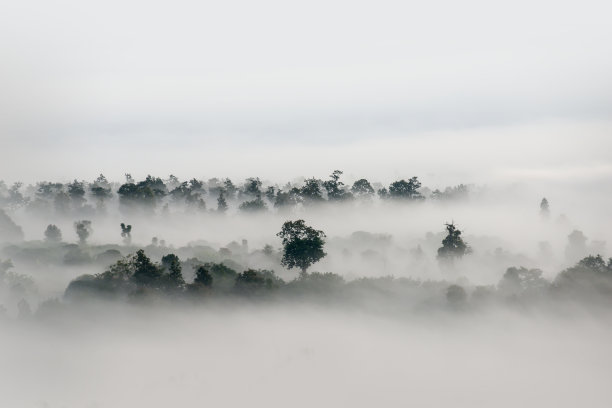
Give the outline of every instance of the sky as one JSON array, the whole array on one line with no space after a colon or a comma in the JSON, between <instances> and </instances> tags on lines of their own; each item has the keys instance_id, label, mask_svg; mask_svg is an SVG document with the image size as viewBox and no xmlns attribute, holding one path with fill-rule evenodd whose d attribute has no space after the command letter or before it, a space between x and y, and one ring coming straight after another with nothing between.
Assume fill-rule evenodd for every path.
<instances>
[{"instance_id":1,"label":"sky","mask_svg":"<svg viewBox=\"0 0 612 408\"><path fill-rule=\"evenodd\" d=\"M0 4L0 137L0 178L10 181L22 180L92 178L102 172L115 179L128 172L140 177L156 171L159 175L248 177L254 174L269 178L307 176L323 177L339 166L349 173L362 172L383 179L434 174L450 184L464 174L466 181L491 181L482 174L529 174L596 173L600 178L612 175L611 164L603 152L612 148L612 27L608 20L612 7L606 1L562 1L464 2L348 1L340 0L303 2L241 0L221 2L105 1L83 2L6 1ZM536 158L530 161L509 156L509 152ZM510 138L511 150L499 150ZM452 149L463 145L461 158ZM566 149L547 150L558 143ZM538 147L532 147L533 135L537 135Z\"/></svg>"}]
</instances>

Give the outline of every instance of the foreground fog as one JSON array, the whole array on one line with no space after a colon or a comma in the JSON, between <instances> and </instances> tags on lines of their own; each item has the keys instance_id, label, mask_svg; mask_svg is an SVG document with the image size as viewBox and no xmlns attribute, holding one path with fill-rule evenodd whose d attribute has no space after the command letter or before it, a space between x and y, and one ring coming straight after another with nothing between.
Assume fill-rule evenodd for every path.
<instances>
[{"instance_id":1,"label":"foreground fog","mask_svg":"<svg viewBox=\"0 0 612 408\"><path fill-rule=\"evenodd\" d=\"M269 307L208 307L194 310L126 309L106 305L107 311L84 309L76 316L62 316L49 320L2 324L0 371L3 405L13 407L126 407L211 406L222 407L249 406L296 407L330 406L514 407L518 406L551 407L607 407L612 396L608 382L611 374L612 354L608 348L612 337L609 314L600 319L574 312L518 314L495 310L482 314L432 314L385 317L347 310L330 310L317 307L298 307L279 304Z\"/></svg>"}]
</instances>

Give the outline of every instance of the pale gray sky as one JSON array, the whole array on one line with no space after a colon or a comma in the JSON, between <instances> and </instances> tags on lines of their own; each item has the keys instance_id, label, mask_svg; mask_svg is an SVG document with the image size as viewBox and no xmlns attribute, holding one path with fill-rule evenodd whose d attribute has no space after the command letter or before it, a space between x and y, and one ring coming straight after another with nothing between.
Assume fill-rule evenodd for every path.
<instances>
[{"instance_id":1,"label":"pale gray sky","mask_svg":"<svg viewBox=\"0 0 612 408\"><path fill-rule=\"evenodd\" d=\"M488 128L491 139L526 127L537 128L553 141L560 125L570 123L563 145L579 146L586 130L598 127L598 136L587 135L595 153L609 146L609 128L604 123L612 119L612 25L608 24L612 8L607 1L433 1L427 2L330 0L305 2L236 0L220 2L172 1L4 1L0 8L0 135L4 155L0 169L4 179L66 177L80 169L86 178L102 171L109 173L166 171L216 174L239 167L274 173L273 152L298 145L327 156L330 149L354 149L385 138L376 148L397 150L395 142L430 137L433 132L447 132L447 138L469 138ZM287 162L284 169L293 175L316 169ZM479 155L496 157L496 143L481 146ZM400 160L382 169L387 174L405 171ZM267 152L268 167L252 154L254 146ZM127 154L143 146L148 155ZM361 160L364 173L368 171L367 160Z\"/></svg>"}]
</instances>

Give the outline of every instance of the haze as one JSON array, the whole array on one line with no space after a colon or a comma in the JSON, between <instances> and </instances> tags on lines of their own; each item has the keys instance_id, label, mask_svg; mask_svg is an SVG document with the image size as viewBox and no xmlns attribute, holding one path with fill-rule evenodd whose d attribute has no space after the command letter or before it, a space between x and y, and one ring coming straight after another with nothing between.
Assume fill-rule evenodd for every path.
<instances>
[{"instance_id":1,"label":"haze","mask_svg":"<svg viewBox=\"0 0 612 408\"><path fill-rule=\"evenodd\" d=\"M222 2L114 0L101 2L0 1L0 407L57 408L236 406L271 407L612 407L611 375L612 237L612 30L609 1L428 2L317 0L302 4L271 0Z\"/></svg>"}]
</instances>

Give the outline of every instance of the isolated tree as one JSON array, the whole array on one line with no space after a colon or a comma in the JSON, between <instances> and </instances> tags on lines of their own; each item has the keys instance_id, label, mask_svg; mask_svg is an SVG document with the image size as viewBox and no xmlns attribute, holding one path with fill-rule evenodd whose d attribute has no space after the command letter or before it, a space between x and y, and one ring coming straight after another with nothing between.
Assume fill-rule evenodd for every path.
<instances>
[{"instance_id":1,"label":"isolated tree","mask_svg":"<svg viewBox=\"0 0 612 408\"><path fill-rule=\"evenodd\" d=\"M121 236L124 240L125 245L130 245L131 243L131 234L132 226L130 225L126 225L125 223L121 223L120 225L121 229Z\"/></svg>"},{"instance_id":2,"label":"isolated tree","mask_svg":"<svg viewBox=\"0 0 612 408\"><path fill-rule=\"evenodd\" d=\"M549 205L548 199L544 198L541 200L540 207L540 213L543 218L548 218L550 214Z\"/></svg>"},{"instance_id":3,"label":"isolated tree","mask_svg":"<svg viewBox=\"0 0 612 408\"><path fill-rule=\"evenodd\" d=\"M80 220L82 221L77 221L74 223L74 227L79 238L79 240L81 244L85 244L86 241L92 232L91 221L87 220Z\"/></svg>"},{"instance_id":4,"label":"isolated tree","mask_svg":"<svg viewBox=\"0 0 612 408\"><path fill-rule=\"evenodd\" d=\"M281 230L277 235L282 239L283 249L283 254L281 264L289 269L296 268L301 269L301 274L306 274L307 269L313 264L322 258L327 255L323 250L325 235L323 231L317 230L305 224L304 220L299 220L295 221L288 221L284 223Z\"/></svg>"},{"instance_id":5,"label":"isolated tree","mask_svg":"<svg viewBox=\"0 0 612 408\"><path fill-rule=\"evenodd\" d=\"M470 247L465 243L461 237L462 232L452 222L445 224L447 232L447 236L442 240L442 247L439 248L437 252L438 259L452 261L456 258L460 258L466 254L470 253L471 251Z\"/></svg>"},{"instance_id":6,"label":"isolated tree","mask_svg":"<svg viewBox=\"0 0 612 408\"><path fill-rule=\"evenodd\" d=\"M49 224L44 232L45 240L49 242L61 242L62 238L62 234L60 229L55 225L51 224Z\"/></svg>"}]
</instances>

